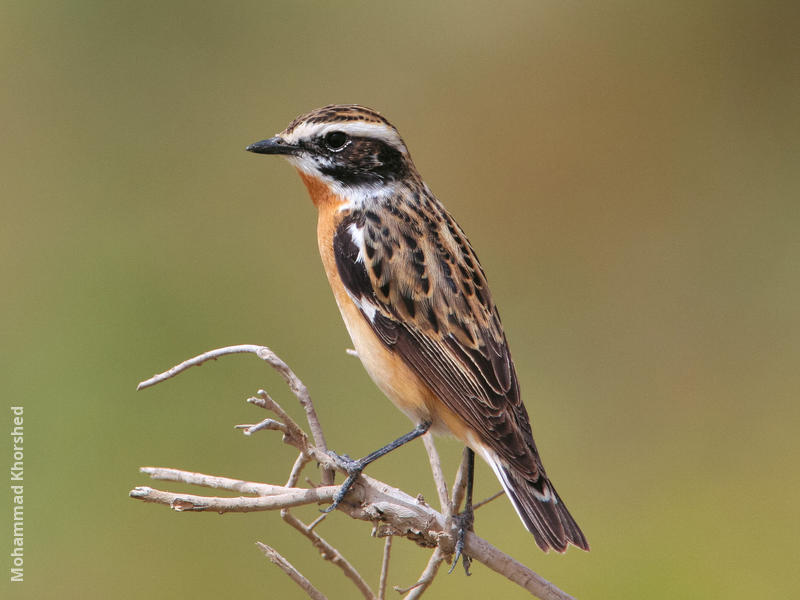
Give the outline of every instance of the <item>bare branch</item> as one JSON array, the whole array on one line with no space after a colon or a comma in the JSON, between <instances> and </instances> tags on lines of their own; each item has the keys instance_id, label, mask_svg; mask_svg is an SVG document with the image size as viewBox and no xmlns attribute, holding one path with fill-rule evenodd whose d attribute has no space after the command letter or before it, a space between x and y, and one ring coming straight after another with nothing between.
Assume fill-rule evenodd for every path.
<instances>
[{"instance_id":1,"label":"bare branch","mask_svg":"<svg viewBox=\"0 0 800 600\"><path fill-rule=\"evenodd\" d=\"M440 458L436 449L432 434L428 432L421 437L429 457L429 460L439 500L440 510L448 517L449 506L447 486L442 470Z\"/></svg>"},{"instance_id":2,"label":"bare branch","mask_svg":"<svg viewBox=\"0 0 800 600\"><path fill-rule=\"evenodd\" d=\"M483 506L504 495L505 491L501 489L501 490L497 492L491 496L473 505L473 511L475 511L479 508Z\"/></svg>"},{"instance_id":3,"label":"bare branch","mask_svg":"<svg viewBox=\"0 0 800 600\"><path fill-rule=\"evenodd\" d=\"M275 354L272 350L265 346L255 347L255 353L263 360L269 364L281 374L292 392L297 398L306 413L307 420L313 437L315 446L324 452L328 452L324 435L307 388L286 363ZM332 481L332 472L329 473Z\"/></svg>"},{"instance_id":4,"label":"bare branch","mask_svg":"<svg viewBox=\"0 0 800 600\"><path fill-rule=\"evenodd\" d=\"M284 409L264 390L260 389L257 393L257 397L251 397L247 399L247 402L268 410L276 414L282 421L285 428L285 436L291 439L286 441L302 450L306 450L309 446L306 434Z\"/></svg>"},{"instance_id":5,"label":"bare branch","mask_svg":"<svg viewBox=\"0 0 800 600\"><path fill-rule=\"evenodd\" d=\"M273 548L260 542L256 542L256 544L273 564L275 564L285 572L293 581L299 585L308 596L314 600L328 600L325 596L311 584L309 580L298 571L282 556Z\"/></svg>"},{"instance_id":6,"label":"bare branch","mask_svg":"<svg viewBox=\"0 0 800 600\"><path fill-rule=\"evenodd\" d=\"M477 535L473 532L467 532L465 542L465 552L471 557L527 590L541 600L575 600L574 598L557 587Z\"/></svg>"},{"instance_id":7,"label":"bare branch","mask_svg":"<svg viewBox=\"0 0 800 600\"><path fill-rule=\"evenodd\" d=\"M249 436L258 431L263 430L273 430L282 431L285 435L287 432L287 428L285 424L270 418L266 418L257 424L244 424L236 425L234 429L242 429L244 435Z\"/></svg>"},{"instance_id":8,"label":"bare branch","mask_svg":"<svg viewBox=\"0 0 800 600\"><path fill-rule=\"evenodd\" d=\"M363 595L371 600L375 598L362 576L327 542L312 530L326 515L307 525L291 516L286 509L300 505L330 503L339 488L331 485L333 470L343 470L327 452L316 415L306 388L284 362L263 346L243 345L214 350L189 360L140 384L140 389L168 379L189 368L220 356L236 353L254 353L278 370L305 409L314 440L313 444L299 425L262 389L249 401L273 412L283 422L267 419L256 425L245 426L247 434L264 428L283 431L283 441L299 450L286 486L278 486L173 469L146 467L141 470L155 479L174 481L254 495L229 498L178 494L140 486L130 492L131 497L147 502L164 504L177 511L249 512L280 509L285 520L303 534L330 560L339 566L356 584ZM418 583L407 590L409 598L418 598L427 588L437 573L440 565L453 551L454 541L451 521L463 500L466 481L466 460L462 461L448 501L447 488L436 448L427 434L423 439L428 452L442 512L437 512L420 497L414 497L387 484L362 474L337 510L352 518L373 523L378 536L388 536L381 570L379 598L385 597L392 536L406 537L421 546L435 549ZM570 596L472 532L466 532L464 553L544 600L571 600ZM259 544L260 548L313 598L325 598L282 557L267 545ZM312 461L317 462L323 471L323 485L310 484L310 488L295 487L305 466ZM481 506L501 495L496 494L475 506Z\"/></svg>"},{"instance_id":9,"label":"bare branch","mask_svg":"<svg viewBox=\"0 0 800 600\"><path fill-rule=\"evenodd\" d=\"M173 377L192 367L201 365L209 360L214 360L226 355L242 353L250 353L254 354L274 368L283 378L304 409L314 441L314 445L323 452L327 452L326 441L307 388L286 363L281 359L268 347L249 344L244 344L215 349L196 356L177 365L138 384L137 391L149 387ZM327 467L323 472L323 484L327 485L333 482L333 471Z\"/></svg>"},{"instance_id":10,"label":"bare branch","mask_svg":"<svg viewBox=\"0 0 800 600\"><path fill-rule=\"evenodd\" d=\"M450 514L454 515L458 514L460 505L464 498L467 482L467 464L468 460L467 455L469 449L465 448L462 456L462 460L459 466L453 486L450 504Z\"/></svg>"},{"instance_id":11,"label":"bare branch","mask_svg":"<svg viewBox=\"0 0 800 600\"><path fill-rule=\"evenodd\" d=\"M351 504L351 494L340 505L339 510L356 519L372 522L385 522L392 534L406 537L425 547L442 547L442 555L446 556L453 544L451 534L445 531L444 517L422 501L384 483L363 474L356 483L352 495L359 497L356 504ZM146 501L164 504L178 511L247 512L288 508L305 504L331 502L338 486L326 486L321 488L303 489L294 488L289 493L265 497L218 498L169 493L145 487L134 488L130 496ZM465 541L465 551L475 560L483 564L524 588L543 600L569 600L571 597L523 565L472 532L468 532Z\"/></svg>"},{"instance_id":12,"label":"bare branch","mask_svg":"<svg viewBox=\"0 0 800 600\"><path fill-rule=\"evenodd\" d=\"M180 482L210 488L231 490L241 493L262 496L271 496L285 494L293 490L288 486L278 486L204 474L168 468L152 467L141 467L140 472L150 475L151 479Z\"/></svg>"},{"instance_id":13,"label":"bare branch","mask_svg":"<svg viewBox=\"0 0 800 600\"><path fill-rule=\"evenodd\" d=\"M248 397L247 402L273 412L282 420L286 430L283 438L284 442L295 447L302 453L313 459L321 465L324 473L330 471L330 473L337 469L346 472L327 452L316 446L311 445L306 434L284 409L264 390L258 390L257 397ZM322 485L331 485L325 483Z\"/></svg>"},{"instance_id":14,"label":"bare branch","mask_svg":"<svg viewBox=\"0 0 800 600\"><path fill-rule=\"evenodd\" d=\"M380 574L378 600L385 600L385 596L388 579L388 570L390 561L393 536L389 535L385 537L384 549Z\"/></svg>"},{"instance_id":15,"label":"bare branch","mask_svg":"<svg viewBox=\"0 0 800 600\"><path fill-rule=\"evenodd\" d=\"M191 511L198 512L205 512L209 511L221 513L236 512L250 512L272 510L317 503L330 503L339 487L329 486L311 489L297 488L292 489L288 492L276 495L255 497L239 497L231 498L198 496L196 495L171 493L142 486L133 489L130 493L131 497L147 502L163 504L179 512Z\"/></svg>"},{"instance_id":16,"label":"bare branch","mask_svg":"<svg viewBox=\"0 0 800 600\"><path fill-rule=\"evenodd\" d=\"M182 362L166 371L155 375L149 379L141 382L137 385L137 390L141 390L154 385L171 378L192 367L201 365L209 360L214 360L226 355L240 353L252 353L257 355L261 346L245 344L216 349L204 353Z\"/></svg>"},{"instance_id":17,"label":"bare branch","mask_svg":"<svg viewBox=\"0 0 800 600\"><path fill-rule=\"evenodd\" d=\"M330 513L327 513L323 512L308 525L309 530L313 530L318 524L325 520Z\"/></svg>"},{"instance_id":18,"label":"bare branch","mask_svg":"<svg viewBox=\"0 0 800 600\"><path fill-rule=\"evenodd\" d=\"M441 564L445 560L445 555L438 546L432 554L426 567L419 579L413 586L405 589L393 588L398 592L402 594L407 594L403 600L412 600L420 597L428 588L436 575Z\"/></svg>"},{"instance_id":19,"label":"bare branch","mask_svg":"<svg viewBox=\"0 0 800 600\"><path fill-rule=\"evenodd\" d=\"M287 487L295 487L304 467L311 461L310 457L305 453L301 452L298 456L293 466L286 484Z\"/></svg>"},{"instance_id":20,"label":"bare branch","mask_svg":"<svg viewBox=\"0 0 800 600\"><path fill-rule=\"evenodd\" d=\"M340 552L301 521L295 517L287 510L281 510L281 516L284 521L290 525L311 541L312 545L319 551L323 559L328 560L341 569L346 576L352 581L367 600L377 600L369 586L354 567L344 557Z\"/></svg>"}]
</instances>

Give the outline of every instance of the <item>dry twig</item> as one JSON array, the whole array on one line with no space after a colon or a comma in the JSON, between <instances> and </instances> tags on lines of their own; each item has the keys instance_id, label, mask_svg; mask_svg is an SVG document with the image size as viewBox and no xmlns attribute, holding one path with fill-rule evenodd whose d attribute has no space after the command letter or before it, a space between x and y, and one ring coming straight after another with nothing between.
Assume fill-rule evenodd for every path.
<instances>
[{"instance_id":1,"label":"dry twig","mask_svg":"<svg viewBox=\"0 0 800 600\"><path fill-rule=\"evenodd\" d=\"M473 507L473 511L477 511L477 509L483 506L504 495L505 491L501 489L501 490L481 501L474 504Z\"/></svg>"},{"instance_id":2,"label":"dry twig","mask_svg":"<svg viewBox=\"0 0 800 600\"><path fill-rule=\"evenodd\" d=\"M330 503L339 486L331 486L333 470L343 470L328 454L323 433L307 389L287 365L268 348L254 345L242 345L218 349L199 355L139 384L139 390L164 381L191 367L229 354L254 353L280 373L305 411L313 443L298 424L263 389L248 401L273 413L279 420L268 418L255 425L238 426L248 435L265 428L283 432L283 441L299 450L285 486L277 486L166 468L146 467L141 470L155 479L176 481L250 495L224 498L173 493L140 486L130 492L131 497L168 506L179 512L212 511L223 513L280 510L284 520L312 542L324 557L340 568L366 599L384 598L387 578L392 536L405 537L424 547L435 548L416 585L403 591L409 599L421 596L434 579L442 562L453 552L454 542L451 522L463 499L466 480L465 460L461 464L449 496L436 449L429 435L422 436L430 461L441 509L437 511L423 501L387 484L362 474L338 509L352 518L373 523L379 536L387 536L377 598L359 573L343 555L313 530L324 516L307 525L290 514L287 509L300 505ZM465 553L543 600L570 600L570 596L471 531L465 535ZM309 581L272 548L259 542L259 548L294 580L312 599L325 598ZM305 488L296 487L303 468L311 461L318 463L322 471L322 485ZM490 502L498 494L475 506Z\"/></svg>"},{"instance_id":3,"label":"dry twig","mask_svg":"<svg viewBox=\"0 0 800 600\"><path fill-rule=\"evenodd\" d=\"M418 598L428 589L437 573L439 568L446 557L440 547L437 547L432 554L425 568L418 581L412 587L405 589L394 588L400 593L407 594L403 600L412 600Z\"/></svg>"},{"instance_id":4,"label":"dry twig","mask_svg":"<svg viewBox=\"0 0 800 600\"><path fill-rule=\"evenodd\" d=\"M390 559L393 536L390 535L385 537L384 549L379 580L379 591L378 596L379 600L384 600L388 579L388 571Z\"/></svg>"},{"instance_id":5,"label":"dry twig","mask_svg":"<svg viewBox=\"0 0 800 600\"><path fill-rule=\"evenodd\" d=\"M450 515L454 515L458 514L459 509L465 495L467 482L467 449L465 448L462 456L462 460L459 466L453 486L452 491L449 508Z\"/></svg>"},{"instance_id":6,"label":"dry twig","mask_svg":"<svg viewBox=\"0 0 800 600\"><path fill-rule=\"evenodd\" d=\"M268 496L230 498L226 497L212 497L173 493L154 489L147 486L139 486L130 492L130 496L147 502L164 504L177 511L182 512L186 511L203 512L208 511L221 513L236 512L251 512L282 509L315 503L319 504L331 502L338 488L337 486L328 486L310 489L300 488L291 488L285 493Z\"/></svg>"},{"instance_id":7,"label":"dry twig","mask_svg":"<svg viewBox=\"0 0 800 600\"><path fill-rule=\"evenodd\" d=\"M260 542L255 543L264 553L270 561L279 567L306 592L308 596L314 600L327 600L325 596L311 584L309 580L298 571L282 556L273 548Z\"/></svg>"},{"instance_id":8,"label":"dry twig","mask_svg":"<svg viewBox=\"0 0 800 600\"><path fill-rule=\"evenodd\" d=\"M449 507L447 485L442 471L440 458L436 449L432 434L429 432L422 436L423 443L428 454L431 468L438 495L440 508L446 518L450 518Z\"/></svg>"},{"instance_id":9,"label":"dry twig","mask_svg":"<svg viewBox=\"0 0 800 600\"><path fill-rule=\"evenodd\" d=\"M344 557L340 552L302 522L291 514L288 510L282 510L281 515L284 521L286 522L306 537L319 552L324 559L329 561L341 569L346 576L351 580L367 600L376 600L375 595L358 572Z\"/></svg>"},{"instance_id":10,"label":"dry twig","mask_svg":"<svg viewBox=\"0 0 800 600\"><path fill-rule=\"evenodd\" d=\"M281 359L268 347L250 344L244 344L221 348L209 351L185 361L162 373L156 375L138 384L137 391L146 388L173 377L192 366L199 366L210 360L215 360L225 355L241 353L250 353L254 354L274 368L284 379L290 389L304 408L315 445L321 452L327 452L327 447L324 435L307 388L286 363ZM323 484L329 484L333 482L333 471L326 468L323 472Z\"/></svg>"}]
</instances>

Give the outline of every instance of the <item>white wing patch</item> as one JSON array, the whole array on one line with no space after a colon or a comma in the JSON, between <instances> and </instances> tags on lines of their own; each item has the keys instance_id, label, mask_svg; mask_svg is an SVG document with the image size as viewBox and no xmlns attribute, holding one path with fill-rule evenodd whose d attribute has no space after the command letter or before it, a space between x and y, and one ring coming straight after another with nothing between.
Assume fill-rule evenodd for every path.
<instances>
[{"instance_id":1,"label":"white wing patch","mask_svg":"<svg viewBox=\"0 0 800 600\"><path fill-rule=\"evenodd\" d=\"M364 264L364 227L358 227L357 223L353 223L348 226L348 232L354 245L358 248L358 255L356 259L356 263Z\"/></svg>"},{"instance_id":2,"label":"white wing patch","mask_svg":"<svg viewBox=\"0 0 800 600\"><path fill-rule=\"evenodd\" d=\"M370 323L374 323L376 314L378 307L363 295L355 296L348 288L347 293L362 313L366 316ZM351 223L347 229L353 243L358 249L358 254L355 262L364 265L364 228L359 226L355 223Z\"/></svg>"},{"instance_id":3,"label":"white wing patch","mask_svg":"<svg viewBox=\"0 0 800 600\"><path fill-rule=\"evenodd\" d=\"M374 323L376 314L377 308L374 304L365 299L362 296L360 300L354 300L354 301L361 311L368 319L370 323Z\"/></svg>"},{"instance_id":4,"label":"white wing patch","mask_svg":"<svg viewBox=\"0 0 800 600\"><path fill-rule=\"evenodd\" d=\"M368 319L370 323L374 323L376 314L378 309L376 305L363 296L356 296L347 289L347 294L362 314Z\"/></svg>"}]
</instances>

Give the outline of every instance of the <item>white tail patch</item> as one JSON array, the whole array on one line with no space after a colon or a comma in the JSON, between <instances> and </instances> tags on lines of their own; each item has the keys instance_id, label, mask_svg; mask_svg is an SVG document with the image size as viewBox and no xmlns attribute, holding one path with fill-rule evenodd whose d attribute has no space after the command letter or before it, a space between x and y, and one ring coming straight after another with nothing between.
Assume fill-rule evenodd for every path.
<instances>
[{"instance_id":1,"label":"white tail patch","mask_svg":"<svg viewBox=\"0 0 800 600\"><path fill-rule=\"evenodd\" d=\"M527 524L531 516L526 516L517 499L517 494L508 476L506 469L501 460L493 451L485 446L478 444L472 445L490 466L501 484L506 494L511 501L514 508L523 524L530 530ZM544 495L531 486L528 491L534 495L541 502L550 502L557 503L557 500L550 485L546 485Z\"/></svg>"}]
</instances>

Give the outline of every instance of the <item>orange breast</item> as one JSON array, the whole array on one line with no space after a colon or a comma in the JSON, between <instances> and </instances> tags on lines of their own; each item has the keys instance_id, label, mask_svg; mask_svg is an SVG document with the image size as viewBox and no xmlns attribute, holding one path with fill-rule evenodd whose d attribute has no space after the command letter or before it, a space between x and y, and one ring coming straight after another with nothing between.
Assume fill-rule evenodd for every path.
<instances>
[{"instance_id":1,"label":"orange breast","mask_svg":"<svg viewBox=\"0 0 800 600\"><path fill-rule=\"evenodd\" d=\"M333 193L323 181L301 172L301 176L318 211L318 224L317 233L319 249L325 271L341 314L359 357L371 378L387 397L414 422L431 421L433 429L443 433L450 433L468 443L472 442L462 420L450 411L444 405L398 354L388 349L375 334L370 324L349 296L340 278L335 260L333 240L337 227L348 213L346 209L340 210L348 203L345 199Z\"/></svg>"}]
</instances>

